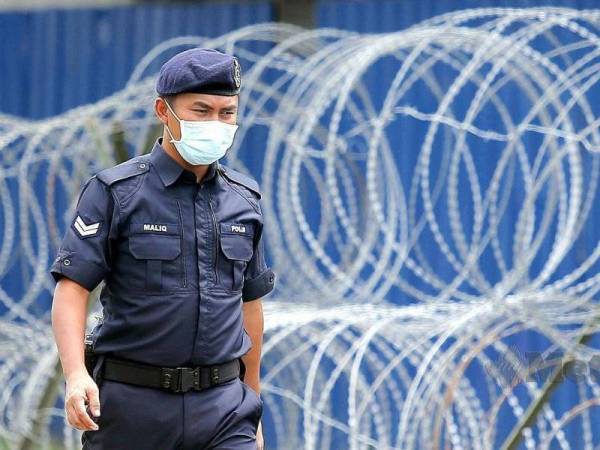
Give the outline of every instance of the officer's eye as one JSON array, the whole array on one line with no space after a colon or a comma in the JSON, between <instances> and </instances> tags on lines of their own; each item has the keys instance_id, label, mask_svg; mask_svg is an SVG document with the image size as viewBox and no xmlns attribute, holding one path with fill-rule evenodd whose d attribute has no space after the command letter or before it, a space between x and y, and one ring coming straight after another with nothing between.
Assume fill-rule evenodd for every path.
<instances>
[{"instance_id":1,"label":"officer's eye","mask_svg":"<svg viewBox=\"0 0 600 450\"><path fill-rule=\"evenodd\" d=\"M228 115L232 115L236 112L234 111L226 111L224 112L223 113L223 114Z\"/></svg>"},{"instance_id":2,"label":"officer's eye","mask_svg":"<svg viewBox=\"0 0 600 450\"><path fill-rule=\"evenodd\" d=\"M194 109L193 111L203 114L207 113L209 111L206 109Z\"/></svg>"}]
</instances>

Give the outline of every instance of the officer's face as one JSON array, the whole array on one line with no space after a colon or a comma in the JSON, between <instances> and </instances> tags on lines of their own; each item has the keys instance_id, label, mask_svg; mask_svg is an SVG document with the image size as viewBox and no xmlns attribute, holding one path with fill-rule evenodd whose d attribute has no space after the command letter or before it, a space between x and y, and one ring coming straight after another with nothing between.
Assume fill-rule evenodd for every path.
<instances>
[{"instance_id":1,"label":"officer's face","mask_svg":"<svg viewBox=\"0 0 600 450\"><path fill-rule=\"evenodd\" d=\"M181 120L200 121L218 120L235 125L237 119L238 95L232 96L225 96L208 94L192 93L182 93L177 95L170 101L170 105L175 113ZM156 102L156 114L162 122L168 125L176 140L180 138L180 127L179 122L168 109L164 99L158 98Z\"/></svg>"}]
</instances>

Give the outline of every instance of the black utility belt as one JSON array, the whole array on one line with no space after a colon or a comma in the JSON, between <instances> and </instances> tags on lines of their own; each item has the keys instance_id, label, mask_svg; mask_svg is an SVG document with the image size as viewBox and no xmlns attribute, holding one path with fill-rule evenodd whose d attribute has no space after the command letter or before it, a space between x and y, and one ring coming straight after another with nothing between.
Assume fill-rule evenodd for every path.
<instances>
[{"instance_id":1,"label":"black utility belt","mask_svg":"<svg viewBox=\"0 0 600 450\"><path fill-rule=\"evenodd\" d=\"M208 366L184 367L162 367L150 365L113 357L106 355L101 375L103 379L159 389L177 393L182 393L191 390L203 390L239 377L240 373L240 359L238 358L225 363Z\"/></svg>"}]
</instances>

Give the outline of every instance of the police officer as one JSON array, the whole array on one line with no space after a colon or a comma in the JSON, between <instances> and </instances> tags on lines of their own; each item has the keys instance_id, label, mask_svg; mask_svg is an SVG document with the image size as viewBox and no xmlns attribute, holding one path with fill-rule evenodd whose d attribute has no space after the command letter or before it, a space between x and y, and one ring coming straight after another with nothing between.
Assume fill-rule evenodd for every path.
<instances>
[{"instance_id":1,"label":"police officer","mask_svg":"<svg viewBox=\"0 0 600 450\"><path fill-rule=\"evenodd\" d=\"M50 271L57 283L52 306L52 324L66 382L65 411L70 425L82 430L83 449L260 449L264 445L260 424L263 408L259 382L260 353L263 329L261 298L273 290L275 274L265 263L261 192L255 179L218 162L232 143L236 130L236 118L241 78L237 58L211 49L194 48L177 54L161 67L156 86L155 114L164 125L163 136L156 141L151 152L94 174L83 186L72 219ZM84 336L87 296L104 279L100 297L104 319L95 326L89 340L96 362L87 369L84 363Z\"/></svg>"}]
</instances>

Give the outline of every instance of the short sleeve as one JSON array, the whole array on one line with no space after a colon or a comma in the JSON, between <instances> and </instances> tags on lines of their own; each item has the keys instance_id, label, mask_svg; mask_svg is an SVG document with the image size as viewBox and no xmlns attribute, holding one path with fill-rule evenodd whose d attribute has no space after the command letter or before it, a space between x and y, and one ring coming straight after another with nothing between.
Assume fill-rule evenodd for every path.
<instances>
[{"instance_id":1,"label":"short sleeve","mask_svg":"<svg viewBox=\"0 0 600 450\"><path fill-rule=\"evenodd\" d=\"M56 282L63 277L69 278L91 291L101 282L110 270L110 247L111 231L116 224L114 201L108 187L93 176L85 184L80 193L75 211L71 219L50 271Z\"/></svg>"},{"instance_id":2,"label":"short sleeve","mask_svg":"<svg viewBox=\"0 0 600 450\"><path fill-rule=\"evenodd\" d=\"M244 275L244 285L242 291L242 298L243 302L251 301L264 296L273 290L275 281L275 274L271 268L267 266L265 259L264 250L263 226L261 225L257 231L257 235L255 241L254 253L247 266Z\"/></svg>"}]
</instances>

